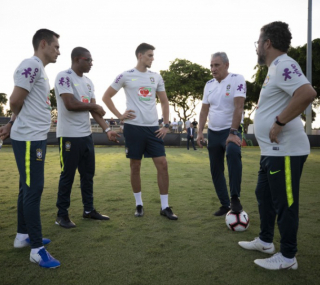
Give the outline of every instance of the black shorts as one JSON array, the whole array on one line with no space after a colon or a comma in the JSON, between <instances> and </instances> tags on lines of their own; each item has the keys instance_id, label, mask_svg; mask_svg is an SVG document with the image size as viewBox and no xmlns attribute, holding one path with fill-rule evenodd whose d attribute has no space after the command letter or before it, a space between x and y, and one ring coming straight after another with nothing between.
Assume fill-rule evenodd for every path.
<instances>
[{"instance_id":1,"label":"black shorts","mask_svg":"<svg viewBox=\"0 0 320 285\"><path fill-rule=\"evenodd\" d=\"M125 145L126 157L132 159L137 159L141 161L143 154L145 158L152 157L158 157L165 156L165 152L164 143L162 139L156 137L156 132L160 128L157 126L153 127L149 127L139 126L128 124L124 124L124 128L123 132L125 140Z\"/></svg>"}]
</instances>

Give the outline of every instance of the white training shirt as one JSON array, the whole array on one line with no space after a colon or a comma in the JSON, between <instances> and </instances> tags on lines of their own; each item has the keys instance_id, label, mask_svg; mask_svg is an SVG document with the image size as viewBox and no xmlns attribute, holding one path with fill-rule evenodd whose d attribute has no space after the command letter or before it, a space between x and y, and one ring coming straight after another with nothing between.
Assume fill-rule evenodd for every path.
<instances>
[{"instance_id":1,"label":"white training shirt","mask_svg":"<svg viewBox=\"0 0 320 285\"><path fill-rule=\"evenodd\" d=\"M172 125L172 129L175 130L178 128L178 122L174 121L170 124Z\"/></svg>"},{"instance_id":2,"label":"white training shirt","mask_svg":"<svg viewBox=\"0 0 320 285\"><path fill-rule=\"evenodd\" d=\"M269 134L271 128L275 121L277 116L287 107L295 91L303 85L310 84L302 72L299 64L285 53L275 59L270 66L265 80L261 90L257 109L255 114L254 123L254 129L257 140L261 149L261 155L268 156L298 156L310 154L310 146L308 138L304 130L303 125L299 116L289 122L282 128L282 132L278 136L279 144L270 142Z\"/></svg>"},{"instance_id":3,"label":"white training shirt","mask_svg":"<svg viewBox=\"0 0 320 285\"><path fill-rule=\"evenodd\" d=\"M119 75L111 85L112 88L118 91L123 87L126 95L126 109L129 110L130 109L135 111L136 118L131 120L125 120L125 123L134 125L143 126L158 126L158 115L156 107L156 92L161 91L165 91L165 87L164 82L160 74L151 71L141 72L134 68Z\"/></svg>"},{"instance_id":4,"label":"white training shirt","mask_svg":"<svg viewBox=\"0 0 320 285\"><path fill-rule=\"evenodd\" d=\"M42 61L38 57L34 56L33 57L23 60L14 73L14 82L15 86L20 87L28 91L29 93L24 101L22 108L17 117L11 129L10 137L15 140L22 141L32 141L47 140L47 134L50 130L51 118L51 113L50 90L49 80L45 72Z\"/></svg>"},{"instance_id":5,"label":"white training shirt","mask_svg":"<svg viewBox=\"0 0 320 285\"><path fill-rule=\"evenodd\" d=\"M68 69L59 73L56 78L55 85L55 92L57 103L58 114L57 127L57 137L83 137L91 135L91 124L89 115L89 111L68 111L66 108L62 98L61 99L61 94L67 94L65 93L73 94L76 99L84 103L90 103L91 99L95 99L94 90L94 86L91 80L85 76L79 77L72 69Z\"/></svg>"},{"instance_id":6,"label":"white training shirt","mask_svg":"<svg viewBox=\"0 0 320 285\"><path fill-rule=\"evenodd\" d=\"M203 99L202 104L210 104L209 111L209 121L208 128L213 131L218 131L226 129L231 128L233 118L233 114L235 109L234 104L234 98L239 97L246 97L246 83L244 78L242 75L229 73L226 78L219 83L215 78L207 82L205 86L204 91ZM243 123L243 117L242 115L241 123Z\"/></svg>"}]
</instances>

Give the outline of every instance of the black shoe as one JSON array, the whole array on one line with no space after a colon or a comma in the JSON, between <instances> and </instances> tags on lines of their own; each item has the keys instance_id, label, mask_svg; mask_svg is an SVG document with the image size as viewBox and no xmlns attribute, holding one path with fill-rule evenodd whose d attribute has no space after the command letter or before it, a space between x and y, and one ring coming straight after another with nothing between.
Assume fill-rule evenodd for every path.
<instances>
[{"instance_id":1,"label":"black shoe","mask_svg":"<svg viewBox=\"0 0 320 285\"><path fill-rule=\"evenodd\" d=\"M55 224L62 226L60 227L68 228L72 228L76 227L76 224L70 220L69 216L67 215L63 216L58 216L55 222Z\"/></svg>"},{"instance_id":2,"label":"black shoe","mask_svg":"<svg viewBox=\"0 0 320 285\"><path fill-rule=\"evenodd\" d=\"M221 206L218 211L213 214L216 216L222 216L229 212L230 210L230 208L226 206Z\"/></svg>"},{"instance_id":3,"label":"black shoe","mask_svg":"<svg viewBox=\"0 0 320 285\"><path fill-rule=\"evenodd\" d=\"M179 218L174 214L173 213L171 209L171 207L168 207L164 209L165 210L160 209L160 215L166 216L168 219L172 220L176 220Z\"/></svg>"},{"instance_id":4,"label":"black shoe","mask_svg":"<svg viewBox=\"0 0 320 285\"><path fill-rule=\"evenodd\" d=\"M238 197L235 196L231 198L231 200L230 207L232 212L237 213L241 212L243 208L242 207L242 206Z\"/></svg>"},{"instance_id":5,"label":"black shoe","mask_svg":"<svg viewBox=\"0 0 320 285\"><path fill-rule=\"evenodd\" d=\"M142 217L144 214L143 206L141 205L137 205L139 206L136 206L135 216L138 217Z\"/></svg>"},{"instance_id":6,"label":"black shoe","mask_svg":"<svg viewBox=\"0 0 320 285\"><path fill-rule=\"evenodd\" d=\"M87 214L88 213L83 212L83 218L86 218L98 220L110 220L110 218L109 217L105 215L101 215L100 213L95 210L92 210L91 212Z\"/></svg>"}]
</instances>

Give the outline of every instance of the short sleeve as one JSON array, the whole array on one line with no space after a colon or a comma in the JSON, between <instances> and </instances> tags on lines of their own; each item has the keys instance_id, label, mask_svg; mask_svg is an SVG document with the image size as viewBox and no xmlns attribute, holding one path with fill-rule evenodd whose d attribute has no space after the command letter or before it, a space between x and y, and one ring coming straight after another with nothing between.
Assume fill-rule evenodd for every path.
<instances>
[{"instance_id":1,"label":"short sleeve","mask_svg":"<svg viewBox=\"0 0 320 285\"><path fill-rule=\"evenodd\" d=\"M238 74L235 79L236 83L234 97L246 97L246 82L243 76L239 74Z\"/></svg>"},{"instance_id":2,"label":"short sleeve","mask_svg":"<svg viewBox=\"0 0 320 285\"><path fill-rule=\"evenodd\" d=\"M164 81L161 75L159 75L160 79L159 77L159 82L157 88L156 92L157 91L158 92L165 91L165 86Z\"/></svg>"},{"instance_id":3,"label":"short sleeve","mask_svg":"<svg viewBox=\"0 0 320 285\"><path fill-rule=\"evenodd\" d=\"M32 58L30 59L24 60L18 67L15 72L14 77L14 82L15 86L25 89L30 92L33 87L35 83L40 77L41 70L40 65L40 64L36 59Z\"/></svg>"},{"instance_id":4,"label":"short sleeve","mask_svg":"<svg viewBox=\"0 0 320 285\"><path fill-rule=\"evenodd\" d=\"M292 96L297 89L303 85L308 84L310 84L306 77L305 76L302 72L300 67L298 63L293 60L285 60L287 61L279 62L278 64L276 74L276 84L278 88L279 88L291 96Z\"/></svg>"},{"instance_id":5,"label":"short sleeve","mask_svg":"<svg viewBox=\"0 0 320 285\"><path fill-rule=\"evenodd\" d=\"M122 74L118 75L115 79L111 85L111 87L117 91L118 91L123 87L124 87L125 80L125 76L123 72Z\"/></svg>"},{"instance_id":6,"label":"short sleeve","mask_svg":"<svg viewBox=\"0 0 320 285\"><path fill-rule=\"evenodd\" d=\"M203 97L202 103L205 104L209 104L208 99L208 92L207 91L208 87L208 83L207 83L204 88Z\"/></svg>"},{"instance_id":7,"label":"short sleeve","mask_svg":"<svg viewBox=\"0 0 320 285\"><path fill-rule=\"evenodd\" d=\"M68 93L70 94L74 94L73 90L72 85L71 79L66 72L62 72L57 75L55 84L57 91L59 95Z\"/></svg>"}]
</instances>

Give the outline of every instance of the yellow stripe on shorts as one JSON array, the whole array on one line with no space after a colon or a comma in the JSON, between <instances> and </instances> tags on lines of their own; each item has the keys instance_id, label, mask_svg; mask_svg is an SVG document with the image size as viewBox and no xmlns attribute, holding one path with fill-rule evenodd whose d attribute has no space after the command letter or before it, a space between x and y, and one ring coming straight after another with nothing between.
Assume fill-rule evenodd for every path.
<instances>
[{"instance_id":1,"label":"yellow stripe on shorts","mask_svg":"<svg viewBox=\"0 0 320 285\"><path fill-rule=\"evenodd\" d=\"M286 188L286 192L288 204L288 207L290 207L293 203L294 202L292 190L292 184L291 173L291 169L290 156L285 156L285 172Z\"/></svg>"},{"instance_id":2,"label":"yellow stripe on shorts","mask_svg":"<svg viewBox=\"0 0 320 285\"><path fill-rule=\"evenodd\" d=\"M63 154L63 139L64 138L60 137L60 156L61 168L61 172L65 171L64 170Z\"/></svg>"},{"instance_id":3,"label":"yellow stripe on shorts","mask_svg":"<svg viewBox=\"0 0 320 285\"><path fill-rule=\"evenodd\" d=\"M25 160L25 165L26 179L26 183L29 188L30 186L30 155L31 143L30 141L26 141L26 145Z\"/></svg>"}]
</instances>

